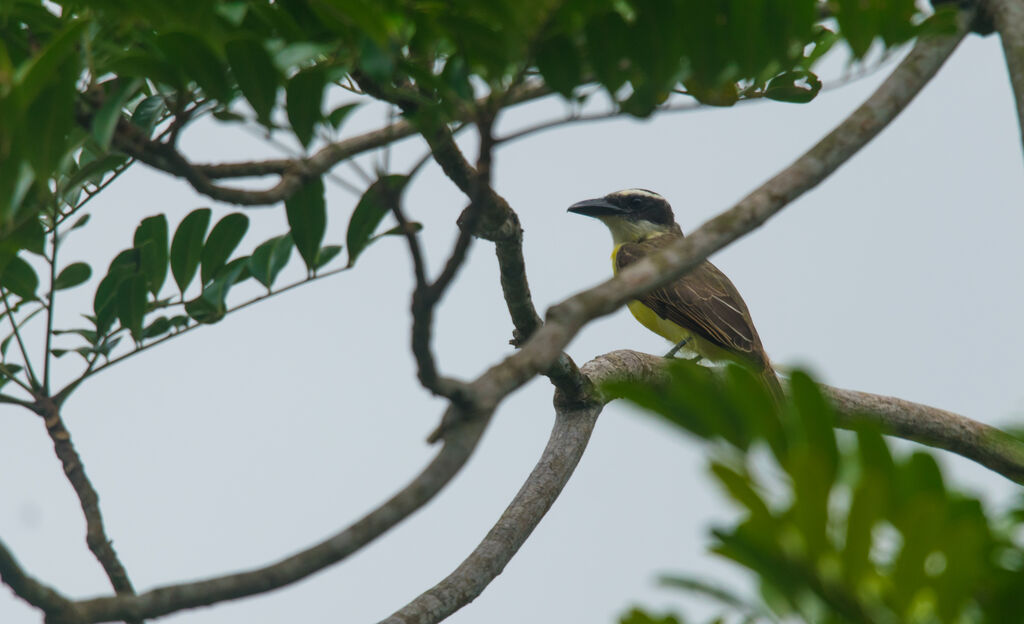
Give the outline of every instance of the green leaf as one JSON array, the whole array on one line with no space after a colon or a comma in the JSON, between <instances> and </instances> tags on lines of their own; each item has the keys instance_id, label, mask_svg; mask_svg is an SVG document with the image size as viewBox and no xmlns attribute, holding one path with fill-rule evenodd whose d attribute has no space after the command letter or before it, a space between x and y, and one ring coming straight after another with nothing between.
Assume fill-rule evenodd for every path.
<instances>
[{"instance_id":1,"label":"green leaf","mask_svg":"<svg viewBox=\"0 0 1024 624\"><path fill-rule=\"evenodd\" d=\"M318 253L316 260L316 269L319 269L327 264L341 252L343 246L337 245L329 245L321 248Z\"/></svg>"},{"instance_id":2,"label":"green leaf","mask_svg":"<svg viewBox=\"0 0 1024 624\"><path fill-rule=\"evenodd\" d=\"M15 255L7 264L0 276L0 287L26 300L36 299L35 293L38 287L39 281L35 272L29 263Z\"/></svg>"},{"instance_id":3,"label":"green leaf","mask_svg":"<svg viewBox=\"0 0 1024 624\"><path fill-rule=\"evenodd\" d=\"M811 72L803 70L796 70L782 73L774 77L768 82L764 92L764 97L778 101L794 103L807 103L814 99L822 87L822 83L818 77Z\"/></svg>"},{"instance_id":4,"label":"green leaf","mask_svg":"<svg viewBox=\"0 0 1024 624\"><path fill-rule=\"evenodd\" d=\"M373 236L371 240L389 236L404 236L407 232L412 233L417 233L423 229L423 225L418 222L408 222L404 228L401 224Z\"/></svg>"},{"instance_id":5,"label":"green leaf","mask_svg":"<svg viewBox=\"0 0 1024 624\"><path fill-rule=\"evenodd\" d=\"M153 95L142 100L136 107L131 118L132 123L142 128L146 136L150 136L160 118L166 109L163 95Z\"/></svg>"},{"instance_id":6,"label":"green leaf","mask_svg":"<svg viewBox=\"0 0 1024 624\"><path fill-rule=\"evenodd\" d=\"M27 220L12 231L5 235L0 234L0 248L13 253L23 249L38 255L43 255L45 248L45 230L38 219L33 218Z\"/></svg>"},{"instance_id":7,"label":"green leaf","mask_svg":"<svg viewBox=\"0 0 1024 624\"><path fill-rule=\"evenodd\" d=\"M116 297L116 304L117 316L122 326L128 329L136 342L141 342L143 335L143 320L146 310L147 282L145 276L138 274L129 277L121 282Z\"/></svg>"},{"instance_id":8,"label":"green leaf","mask_svg":"<svg viewBox=\"0 0 1024 624\"><path fill-rule=\"evenodd\" d=\"M324 73L320 68L311 68L297 73L288 82L286 89L287 114L289 121L296 136L304 147L308 146L314 135L315 124L323 118L321 109L325 84L326 84Z\"/></svg>"},{"instance_id":9,"label":"green leaf","mask_svg":"<svg viewBox=\"0 0 1024 624\"><path fill-rule=\"evenodd\" d=\"M53 330L53 335L58 335L75 334L80 336L93 345L97 344L98 335L95 331L86 329L72 329L70 330Z\"/></svg>"},{"instance_id":10,"label":"green leaf","mask_svg":"<svg viewBox=\"0 0 1024 624\"><path fill-rule=\"evenodd\" d=\"M348 265L352 267L358 257L369 243L374 232L383 218L390 210L394 202L398 202L409 177L402 175L387 175L374 182L366 191L360 200L349 222L346 237L349 258Z\"/></svg>"},{"instance_id":11,"label":"green leaf","mask_svg":"<svg viewBox=\"0 0 1024 624\"><path fill-rule=\"evenodd\" d=\"M339 129L345 120L359 105L357 102L340 106L334 109L327 117L327 119L330 124L335 130Z\"/></svg>"},{"instance_id":12,"label":"green leaf","mask_svg":"<svg viewBox=\"0 0 1024 624\"><path fill-rule=\"evenodd\" d=\"M241 213L231 213L222 218L211 230L202 251L201 264L201 281L205 285L214 278L227 261L244 236L248 228L249 220L247 216Z\"/></svg>"},{"instance_id":13,"label":"green leaf","mask_svg":"<svg viewBox=\"0 0 1024 624\"><path fill-rule=\"evenodd\" d=\"M228 82L224 65L216 53L205 40L192 34L183 32L174 32L157 35L156 44L168 59L204 90L207 95L224 103L230 102L232 95Z\"/></svg>"},{"instance_id":14,"label":"green leaf","mask_svg":"<svg viewBox=\"0 0 1024 624\"><path fill-rule=\"evenodd\" d=\"M217 322L223 318L226 313L226 297L230 288L238 279L245 269L247 262L239 262L235 261L204 288L200 297L186 303L185 308L186 312L199 323L210 324Z\"/></svg>"},{"instance_id":15,"label":"green leaf","mask_svg":"<svg viewBox=\"0 0 1024 624\"><path fill-rule=\"evenodd\" d=\"M165 317L159 316L146 326L142 334L142 339L149 339L154 338L170 331L171 329L171 322Z\"/></svg>"},{"instance_id":16,"label":"green leaf","mask_svg":"<svg viewBox=\"0 0 1024 624\"><path fill-rule=\"evenodd\" d=\"M118 84L110 89L104 100L102 105L93 117L91 130L94 139L102 150L108 149L118 122L121 118L124 105L135 93L142 83L141 79L117 79Z\"/></svg>"},{"instance_id":17,"label":"green leaf","mask_svg":"<svg viewBox=\"0 0 1024 624\"><path fill-rule=\"evenodd\" d=\"M203 243L211 215L211 210L207 208L200 208L189 213L178 226L172 241L170 255L170 262L173 276L180 290L183 294L193 278L200 263L203 247Z\"/></svg>"},{"instance_id":18,"label":"green leaf","mask_svg":"<svg viewBox=\"0 0 1024 624\"><path fill-rule=\"evenodd\" d=\"M147 281L150 292L156 297L166 278L169 257L168 252L168 223L165 215L161 214L144 219L137 228L134 235L134 247L140 251L141 270Z\"/></svg>"},{"instance_id":19,"label":"green leaf","mask_svg":"<svg viewBox=\"0 0 1024 624\"><path fill-rule=\"evenodd\" d=\"M249 260L249 269L254 278L269 290L277 276L286 264L290 256L293 245L291 234L286 234L268 240L258 246L253 252Z\"/></svg>"},{"instance_id":20,"label":"green leaf","mask_svg":"<svg viewBox=\"0 0 1024 624\"><path fill-rule=\"evenodd\" d=\"M228 43L225 49L227 57L240 89L253 108L262 124L268 127L271 125L271 112L275 103L278 84L278 73L269 54L259 41L254 39L238 39Z\"/></svg>"},{"instance_id":21,"label":"green leaf","mask_svg":"<svg viewBox=\"0 0 1024 624\"><path fill-rule=\"evenodd\" d=\"M79 37L89 22L83 19L70 22L61 32L50 38L49 42L40 54L34 56L24 65L19 67L14 78L18 84L17 93L23 104L27 104L36 98L53 79L60 65L73 54L75 46L79 42Z\"/></svg>"},{"instance_id":22,"label":"green leaf","mask_svg":"<svg viewBox=\"0 0 1024 624\"><path fill-rule=\"evenodd\" d=\"M536 63L547 84L553 89L567 98L571 97L576 86L580 84L582 73L582 64L575 46L569 38L563 35L557 35L542 42L538 48Z\"/></svg>"},{"instance_id":23,"label":"green leaf","mask_svg":"<svg viewBox=\"0 0 1024 624\"><path fill-rule=\"evenodd\" d=\"M389 82L394 71L394 62L391 54L376 44L372 38L364 36L360 51L359 62L360 67L365 74L375 82L385 84Z\"/></svg>"},{"instance_id":24,"label":"green leaf","mask_svg":"<svg viewBox=\"0 0 1024 624\"><path fill-rule=\"evenodd\" d=\"M54 281L53 286L53 290L61 290L71 288L87 281L91 276L91 267L87 264L82 262L78 262L69 265L60 272Z\"/></svg>"},{"instance_id":25,"label":"green leaf","mask_svg":"<svg viewBox=\"0 0 1024 624\"><path fill-rule=\"evenodd\" d=\"M294 243L310 272L316 268L316 260L326 227L326 211L323 182L320 177L308 182L286 201L286 213Z\"/></svg>"}]
</instances>

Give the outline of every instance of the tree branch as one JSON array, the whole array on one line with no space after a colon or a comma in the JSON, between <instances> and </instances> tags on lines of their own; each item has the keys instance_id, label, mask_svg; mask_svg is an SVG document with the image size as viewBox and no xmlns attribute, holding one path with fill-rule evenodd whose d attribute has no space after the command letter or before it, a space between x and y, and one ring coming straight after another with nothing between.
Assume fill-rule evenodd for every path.
<instances>
[{"instance_id":1,"label":"tree branch","mask_svg":"<svg viewBox=\"0 0 1024 624\"><path fill-rule=\"evenodd\" d=\"M876 426L884 434L952 452L977 463L1015 482L1024 484L1024 442L996 428L955 413L897 398L821 385L823 391L836 408L836 428L855 429L868 425ZM584 370L592 370L595 365L603 367L602 380L617 379L647 383L657 383L666 379L663 357L627 350L619 350L600 356L585 366ZM602 397L604 401L618 397Z\"/></svg>"},{"instance_id":2,"label":"tree branch","mask_svg":"<svg viewBox=\"0 0 1024 624\"><path fill-rule=\"evenodd\" d=\"M129 122L123 120L118 123L113 142L114 146L147 165L185 179L198 192L216 200L239 205L268 205L287 199L308 180L323 174L342 161L417 133L416 126L402 119L383 128L327 145L308 158L289 160L285 159L219 164L197 164L189 162L169 143L152 140ZM249 190L216 185L212 179L276 175L281 177L274 186L261 190ZM517 88L510 97L509 104L523 103L550 94L550 89L541 82ZM88 128L91 115L80 111L79 122Z\"/></svg>"},{"instance_id":3,"label":"tree branch","mask_svg":"<svg viewBox=\"0 0 1024 624\"><path fill-rule=\"evenodd\" d=\"M158 588L136 596L103 597L72 603L83 622L104 622L128 619L157 617L183 610L266 592L288 585L340 561L369 543L413 513L434 497L461 469L475 448L489 420L490 412L458 419L469 424L453 432L430 464L404 488L383 504L343 531L318 544L270 565L244 572Z\"/></svg>"},{"instance_id":4,"label":"tree branch","mask_svg":"<svg viewBox=\"0 0 1024 624\"><path fill-rule=\"evenodd\" d=\"M517 494L496 523L473 552L445 579L384 620L379 624L433 624L441 621L479 596L489 583L500 574L557 499L574 471L587 445L603 404L590 396L567 397L563 392L555 391L556 419L547 445L540 459ZM599 383L605 380L607 375L632 370L632 367L614 365L614 354L605 359L599 359L585 365L581 372L592 381ZM635 358L641 370L644 365L643 359ZM629 352L621 352L625 358L631 357Z\"/></svg>"},{"instance_id":5,"label":"tree branch","mask_svg":"<svg viewBox=\"0 0 1024 624\"><path fill-rule=\"evenodd\" d=\"M57 404L49 398L40 397L33 408L43 418L48 433L53 443L55 452L62 464L64 472L80 502L86 522L86 541L90 550L103 568L116 593L120 595L134 595L134 589L125 569L114 549L105 531L98 495L87 475L80 457L71 441L71 437L62 420Z\"/></svg>"},{"instance_id":6,"label":"tree branch","mask_svg":"<svg viewBox=\"0 0 1024 624\"><path fill-rule=\"evenodd\" d=\"M9 586L14 593L31 605L36 607L49 614L69 610L71 603L57 591L29 576L21 567L13 555L2 541L0 541L0 581Z\"/></svg>"},{"instance_id":7,"label":"tree branch","mask_svg":"<svg viewBox=\"0 0 1024 624\"><path fill-rule=\"evenodd\" d=\"M999 32L1010 79L1015 98L1019 129L1024 143L1024 4L1016 0L984 0L986 11L991 16L996 28Z\"/></svg>"},{"instance_id":8,"label":"tree branch","mask_svg":"<svg viewBox=\"0 0 1024 624\"><path fill-rule=\"evenodd\" d=\"M934 75L963 38L972 13L965 12L957 35L921 39L879 88L842 123L801 157L733 207L709 221L680 241L626 268L616 276L549 309L546 323L535 332L521 349L484 373L473 385L489 389L488 401L496 403L539 373L547 370L563 356L562 350L585 324L595 318L611 313L629 301L686 273L711 254L755 229L795 199L818 184L864 146L898 115ZM437 435L444 435L444 425Z\"/></svg>"}]
</instances>

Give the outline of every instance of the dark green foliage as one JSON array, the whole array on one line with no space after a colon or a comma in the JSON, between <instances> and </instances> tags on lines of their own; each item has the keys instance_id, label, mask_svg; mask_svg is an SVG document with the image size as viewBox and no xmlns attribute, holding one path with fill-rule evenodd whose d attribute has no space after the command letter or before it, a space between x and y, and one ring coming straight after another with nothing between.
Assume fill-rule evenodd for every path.
<instances>
[{"instance_id":1,"label":"dark green foliage","mask_svg":"<svg viewBox=\"0 0 1024 624\"><path fill-rule=\"evenodd\" d=\"M326 209L322 179L317 178L308 182L286 202L286 212L292 238L296 247L310 272L315 270L317 257L326 227Z\"/></svg>"},{"instance_id":2,"label":"dark green foliage","mask_svg":"<svg viewBox=\"0 0 1024 624\"><path fill-rule=\"evenodd\" d=\"M763 606L731 595L729 600L719 597L729 611L770 613L803 622L1010 621L1024 610L1024 595L1017 589L1024 581L1024 550L1013 538L1023 519L987 514L977 498L948 488L933 455L920 451L894 459L880 433L867 428L837 438L832 407L809 376L797 371L790 376L790 399L780 410L762 400L764 392L750 373L736 366L717 374L688 362L673 362L669 382L655 386L615 383L605 389L612 396L624 396L702 440L727 442L709 445L711 473L742 512L736 524L716 528L713 550L755 573L769 599Z\"/></svg>"},{"instance_id":3,"label":"dark green foliage","mask_svg":"<svg viewBox=\"0 0 1024 624\"><path fill-rule=\"evenodd\" d=\"M69 265L60 271L53 283L53 289L56 290L68 289L86 282L91 276L91 268L87 263L77 262Z\"/></svg>"},{"instance_id":4,"label":"dark green foliage","mask_svg":"<svg viewBox=\"0 0 1024 624\"><path fill-rule=\"evenodd\" d=\"M39 281L35 272L29 263L16 256L9 259L0 275L0 287L24 299L35 299Z\"/></svg>"},{"instance_id":5,"label":"dark green foliage","mask_svg":"<svg viewBox=\"0 0 1024 624\"><path fill-rule=\"evenodd\" d=\"M408 179L405 175L390 175L381 178L374 182L365 192L352 215L348 226L346 238L349 259L348 264L352 267L358 257L373 238L373 233L394 204L401 200L401 194Z\"/></svg>"},{"instance_id":6,"label":"dark green foliage","mask_svg":"<svg viewBox=\"0 0 1024 624\"><path fill-rule=\"evenodd\" d=\"M143 220L135 231L134 240L134 247L139 250L140 258L140 268L146 279L149 291L155 296L159 293L166 278L169 260L168 239L168 225L165 215L157 215Z\"/></svg>"},{"instance_id":7,"label":"dark green foliage","mask_svg":"<svg viewBox=\"0 0 1024 624\"><path fill-rule=\"evenodd\" d=\"M248 228L249 218L241 213L231 213L219 220L211 230L203 246L201 254L201 280L204 286L210 282L226 264L228 259L241 241Z\"/></svg>"},{"instance_id":8,"label":"dark green foliage","mask_svg":"<svg viewBox=\"0 0 1024 624\"><path fill-rule=\"evenodd\" d=\"M249 260L249 269L253 277L269 290L280 271L284 268L291 254L293 243L291 234L275 237L257 246Z\"/></svg>"},{"instance_id":9,"label":"dark green foliage","mask_svg":"<svg viewBox=\"0 0 1024 624\"><path fill-rule=\"evenodd\" d=\"M172 273L180 291L184 293L198 269L203 251L203 244L211 215L211 210L207 208L201 208L193 211L186 216L179 225L175 233L170 250L170 264Z\"/></svg>"},{"instance_id":10,"label":"dark green foliage","mask_svg":"<svg viewBox=\"0 0 1024 624\"><path fill-rule=\"evenodd\" d=\"M272 60L260 41L248 37L227 42L225 50L233 73L243 94L255 111L261 123L271 127L271 112L274 107L279 80L277 70Z\"/></svg>"},{"instance_id":11,"label":"dark green foliage","mask_svg":"<svg viewBox=\"0 0 1024 624\"><path fill-rule=\"evenodd\" d=\"M299 72L288 81L286 90L288 119L296 136L303 146L308 146L314 135L314 127L321 119L322 114L321 109L324 90L326 83L324 71L318 67Z\"/></svg>"}]
</instances>

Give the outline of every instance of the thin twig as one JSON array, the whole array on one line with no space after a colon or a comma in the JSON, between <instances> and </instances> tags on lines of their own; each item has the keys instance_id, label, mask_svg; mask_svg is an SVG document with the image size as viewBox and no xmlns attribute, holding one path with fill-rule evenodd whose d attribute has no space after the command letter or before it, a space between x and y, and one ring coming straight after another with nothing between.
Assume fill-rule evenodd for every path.
<instances>
[{"instance_id":1,"label":"thin twig","mask_svg":"<svg viewBox=\"0 0 1024 624\"><path fill-rule=\"evenodd\" d=\"M0 298L2 298L15 338L25 362L25 367L31 386L35 387L39 387L39 382L34 372L26 347L21 337L18 325L15 320L12 309L8 301L6 289L0 287ZM30 392L34 392L30 387L24 386Z\"/></svg>"},{"instance_id":2,"label":"thin twig","mask_svg":"<svg viewBox=\"0 0 1024 624\"><path fill-rule=\"evenodd\" d=\"M92 368L93 361L83 374L63 388L54 397L54 401L59 405L87 378L92 376L135 355L200 327L207 326L204 324L196 323L185 328L143 345L129 352L114 358L109 359L102 365ZM225 316L303 285L347 271L350 267L346 266L319 273L288 285L274 291L254 298L225 311Z\"/></svg>"},{"instance_id":3,"label":"thin twig","mask_svg":"<svg viewBox=\"0 0 1024 624\"><path fill-rule=\"evenodd\" d=\"M71 436L61 417L58 405L44 396L35 403L35 411L43 418L48 433L53 443L55 452L62 464L65 475L79 499L86 522L86 541L89 548L106 573L116 593L120 595L134 595L134 589L125 569L114 549L105 531L98 495L86 473L82 461L71 440Z\"/></svg>"},{"instance_id":4,"label":"thin twig","mask_svg":"<svg viewBox=\"0 0 1024 624\"><path fill-rule=\"evenodd\" d=\"M57 209L55 205L54 210L54 223L51 234L52 255L48 258L50 271L50 280L48 302L46 309L46 320L44 356L43 394L49 395L50 385L50 375L52 355L51 351L54 315L54 306L56 294L56 268L58 260L58 240Z\"/></svg>"},{"instance_id":5,"label":"thin twig","mask_svg":"<svg viewBox=\"0 0 1024 624\"><path fill-rule=\"evenodd\" d=\"M428 466L404 488L383 504L346 529L320 543L270 565L248 571L187 583L162 587L136 596L101 597L74 603L74 607L86 623L105 622L136 618L153 618L187 609L263 593L288 585L340 561L368 544L420 508L437 494L461 469L477 445L490 418L489 414L480 413L473 421L472 426L463 427L448 440Z\"/></svg>"},{"instance_id":6,"label":"thin twig","mask_svg":"<svg viewBox=\"0 0 1024 624\"><path fill-rule=\"evenodd\" d=\"M1014 94L1018 119L1019 130L1024 146L1024 4L1016 0L983 0L983 4L987 12L991 17L1000 36L1009 75Z\"/></svg>"}]
</instances>

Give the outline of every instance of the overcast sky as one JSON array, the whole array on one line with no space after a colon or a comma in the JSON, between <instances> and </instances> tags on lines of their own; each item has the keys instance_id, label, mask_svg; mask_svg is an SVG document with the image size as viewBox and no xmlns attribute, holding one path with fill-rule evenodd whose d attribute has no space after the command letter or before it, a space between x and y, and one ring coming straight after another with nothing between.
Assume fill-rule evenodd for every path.
<instances>
[{"instance_id":1,"label":"overcast sky","mask_svg":"<svg viewBox=\"0 0 1024 624\"><path fill-rule=\"evenodd\" d=\"M65 420L101 499L108 532L138 590L263 565L339 531L404 485L435 453L424 441L444 407L418 387L408 346L410 267L400 239L371 246L355 270L298 289L148 351L91 379L66 404ZM712 258L743 293L771 359L782 366L806 365L828 383L932 404L993 424L1020 423L1024 410L1022 250L1024 181L1019 134L998 39L971 37L897 122L834 175L758 230ZM611 622L633 603L703 615L714 613L689 596L656 588L657 573L688 572L745 587L747 575L705 552L711 525L731 520L735 511L709 482L700 446L643 414L617 403L606 408L579 468L557 503L504 573L472 604L448 620L453 623ZM828 132L877 86L888 69L800 106L771 103L567 127L510 144L497 154L495 186L520 214L533 297L540 310L610 276L610 238L601 223L565 213L570 203L627 187L651 188L669 199L685 232L727 208ZM445 491L420 512L350 559L282 591L164 618L167 623L375 622L442 579L473 549L511 499L542 450L553 420L550 384L540 378L504 402L473 459ZM75 598L111 593L106 578L85 546L82 513L38 417L18 408L0 407L0 536L30 573ZM435 342L440 368L447 374L471 379L508 353L510 332L491 244L480 242L437 313ZM63 261L88 260L101 273L144 216L164 212L173 225L196 206L231 212L193 193L186 184L137 165L92 205L93 220L61 249ZM466 201L434 167L419 175L406 197L409 217L421 222L432 269L441 266L454 236L452 222ZM589 325L568 348L578 364L619 347L661 353L667 345L621 311ZM279 154L245 132L198 123L183 136L185 152L200 161L249 159ZM949 459L947 477L999 506L1014 492L1008 482L965 461ZM356 196L328 182L329 243L341 243ZM77 327L76 315L90 311L96 279L59 297L59 328ZM282 209L247 210L252 222L245 249L286 230ZM508 113L500 127L506 131L564 111L554 98ZM39 622L40 616L5 589L0 592L0 623ZM422 154L423 143L412 138L391 159L398 171ZM353 119L351 132L380 124L381 115L369 110ZM56 372L68 380L78 365L68 355ZM283 282L302 274L296 253ZM364 186L352 169L341 167L340 176ZM43 326L30 327L38 347Z\"/></svg>"}]
</instances>

